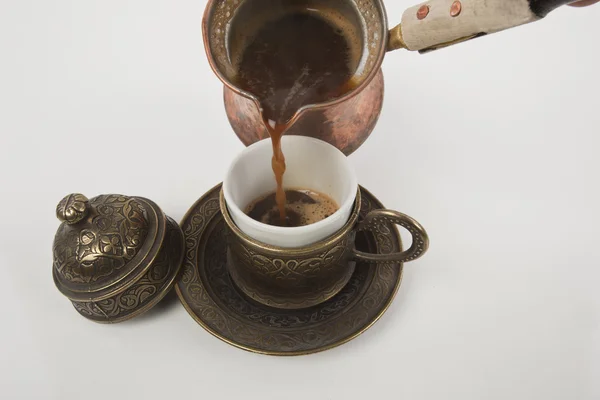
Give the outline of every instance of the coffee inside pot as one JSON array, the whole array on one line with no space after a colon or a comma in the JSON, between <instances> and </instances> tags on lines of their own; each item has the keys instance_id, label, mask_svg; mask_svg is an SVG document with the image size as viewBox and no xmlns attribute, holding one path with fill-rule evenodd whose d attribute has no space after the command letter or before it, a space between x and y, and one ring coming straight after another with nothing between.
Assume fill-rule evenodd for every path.
<instances>
[{"instance_id":1,"label":"coffee inside pot","mask_svg":"<svg viewBox=\"0 0 600 400\"><path fill-rule=\"evenodd\" d=\"M258 101L262 119L273 143L273 154L272 163L277 185L276 198L281 221L286 221L286 196L283 186L283 177L285 170L285 158L281 149L281 137L293 122L292 117L303 107L310 104L327 102L342 96L354 88L354 74L359 70L364 46L359 14L351 4L346 2L284 1L245 0L237 9L231 21L228 33L228 55L235 72L233 76L234 82L239 88L252 94Z\"/></svg>"}]
</instances>

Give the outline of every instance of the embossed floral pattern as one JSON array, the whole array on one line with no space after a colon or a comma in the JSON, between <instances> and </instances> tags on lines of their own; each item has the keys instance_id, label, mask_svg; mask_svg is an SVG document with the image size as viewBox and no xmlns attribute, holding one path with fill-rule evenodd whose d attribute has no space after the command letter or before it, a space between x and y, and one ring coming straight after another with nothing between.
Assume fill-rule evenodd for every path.
<instances>
[{"instance_id":1,"label":"embossed floral pattern","mask_svg":"<svg viewBox=\"0 0 600 400\"><path fill-rule=\"evenodd\" d=\"M168 218L167 230L164 244L152 266L140 280L119 294L104 300L92 302L72 302L77 311L84 316L98 322L118 322L131 317L144 311L160 300L167 292L173 283L180 262L183 242L183 237L174 220Z\"/></svg>"},{"instance_id":2,"label":"embossed floral pattern","mask_svg":"<svg viewBox=\"0 0 600 400\"><path fill-rule=\"evenodd\" d=\"M219 186L213 189L192 208L182 224L186 246L181 278L177 285L178 295L188 311L198 322L217 337L243 349L270 354L304 354L327 349L343 343L363 332L381 316L391 302L400 284L402 264L383 264L378 266L359 263L348 284L332 299L311 308L296 310L281 310L260 305L250 301L235 287L227 271L226 242L227 228L218 210ZM390 226L389 234L376 237L368 233L357 236L357 247L377 253L389 253L401 250L400 239L396 229ZM361 219L371 210L383 207L371 194L363 190L362 195Z\"/></svg>"},{"instance_id":3,"label":"embossed floral pattern","mask_svg":"<svg viewBox=\"0 0 600 400\"><path fill-rule=\"evenodd\" d=\"M64 223L60 226L54 241L54 268L64 280L75 283L93 283L105 277L111 276L115 271L120 269L136 256L145 240L148 230L147 212L141 204L133 198L116 195L109 195L95 197L89 201L90 218L73 225Z\"/></svg>"},{"instance_id":4,"label":"embossed floral pattern","mask_svg":"<svg viewBox=\"0 0 600 400\"><path fill-rule=\"evenodd\" d=\"M353 271L353 266L348 264L348 259L351 255L354 244L354 234L350 234L323 248L315 250L313 254L301 257L283 255L271 256L251 247L247 246L234 235L230 235L229 271L236 285L248 296L259 302L273 307L284 308L304 308L323 302L335 295L348 281Z\"/></svg>"}]
</instances>

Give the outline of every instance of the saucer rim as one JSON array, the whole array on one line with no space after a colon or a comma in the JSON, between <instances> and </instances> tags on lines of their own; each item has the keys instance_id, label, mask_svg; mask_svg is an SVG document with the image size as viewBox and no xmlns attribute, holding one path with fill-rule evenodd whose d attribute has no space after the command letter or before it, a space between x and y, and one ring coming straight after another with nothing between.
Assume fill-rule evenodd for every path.
<instances>
[{"instance_id":1,"label":"saucer rim","mask_svg":"<svg viewBox=\"0 0 600 400\"><path fill-rule=\"evenodd\" d=\"M373 318L364 326L359 330L350 335L332 343L312 349L296 351L281 351L260 349L242 344L223 336L203 321L188 304L184 298L178 282L174 286L177 295L181 303L189 315L205 330L213 336L222 341L236 348L252 353L271 356L288 357L314 354L333 349L351 341L361 335L378 322L391 306L398 292L402 282L404 273L404 267L403 263L394 263L399 265L400 270L392 292L385 303ZM220 190L222 186L222 181L204 193L189 209L181 220L180 225L182 228L184 223L198 206L204 202L209 197ZM379 199L361 185L359 185L359 190L369 196L376 201L378 206L383 208L383 205ZM392 226L399 245L402 250L403 248L402 239L396 226ZM222 211L218 210L215 214L211 216L202 232L202 236L207 228L219 214ZM184 233L184 244L185 242L185 231Z\"/></svg>"}]
</instances>

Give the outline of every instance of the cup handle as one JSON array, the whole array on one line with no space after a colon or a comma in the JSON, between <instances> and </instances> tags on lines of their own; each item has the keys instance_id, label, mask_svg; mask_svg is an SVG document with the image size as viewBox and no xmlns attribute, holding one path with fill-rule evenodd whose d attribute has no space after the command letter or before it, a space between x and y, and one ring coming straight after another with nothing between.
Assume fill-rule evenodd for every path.
<instances>
[{"instance_id":1,"label":"cup handle","mask_svg":"<svg viewBox=\"0 0 600 400\"><path fill-rule=\"evenodd\" d=\"M357 227L357 231L369 231L376 236L380 234L388 234L390 229L388 223L396 224L402 226L410 232L412 236L412 244L409 249L399 253L383 254L377 254L364 252L354 249L354 259L358 261L364 261L374 263L407 262L415 260L422 256L427 250L429 246L429 240L428 235L424 228L414 219L406 215L396 211L383 209L371 211Z\"/></svg>"}]
</instances>

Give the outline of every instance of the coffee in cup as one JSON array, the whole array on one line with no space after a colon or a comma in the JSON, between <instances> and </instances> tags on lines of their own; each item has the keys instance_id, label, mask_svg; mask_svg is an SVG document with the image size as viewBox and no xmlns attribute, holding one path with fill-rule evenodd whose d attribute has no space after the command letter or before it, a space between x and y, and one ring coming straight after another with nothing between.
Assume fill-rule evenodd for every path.
<instances>
[{"instance_id":1,"label":"coffee in cup","mask_svg":"<svg viewBox=\"0 0 600 400\"><path fill-rule=\"evenodd\" d=\"M288 203L283 181L286 170L286 161L281 146L281 138L293 123L292 118L305 105L330 101L342 96L353 88L352 78L359 67L363 50L363 35L355 27L360 25L360 16L351 3L343 2L334 5L316 0L289 1L285 0L266 1L260 0L246 0L237 9L231 23L227 25L229 57L236 69L236 82L242 89L257 97L264 126L272 139L272 167L277 186L275 199L279 210L278 225L286 226Z\"/></svg>"},{"instance_id":2,"label":"coffee in cup","mask_svg":"<svg viewBox=\"0 0 600 400\"><path fill-rule=\"evenodd\" d=\"M285 221L283 224L280 217L281 215L276 198L276 192L272 192L265 195L261 196L250 203L244 212L253 219L262 223L274 226L296 227L309 225L321 221L335 213L340 208L336 201L326 194L310 189L286 189L286 206Z\"/></svg>"},{"instance_id":3,"label":"coffee in cup","mask_svg":"<svg viewBox=\"0 0 600 400\"><path fill-rule=\"evenodd\" d=\"M415 260L428 249L428 237L423 227L409 216L392 210L374 210L359 219L361 204L361 193L354 173L347 158L335 147L321 140L302 136L284 136L281 141L288 158L287 180L290 184L289 188L309 188L308 195L316 202L320 199L327 203L326 196L338 205L337 210L328 216L309 224L292 227L271 225L253 218L245 210L264 216L277 209L274 196L275 188L267 157L272 148L269 140L260 141L246 148L233 162L224 180L219 205L226 224L231 233L228 237L227 266L232 280L241 291L255 301L273 307L291 309L310 307L323 302L336 295L347 283L354 272L356 261L380 263L400 263ZM380 234L380 229L394 229L394 223L403 227L412 235L412 245L404 252L375 254L356 250L354 241L358 230L370 231L376 236ZM308 199L304 198L305 202L299 201L297 208L307 210ZM296 189L293 193L307 194Z\"/></svg>"}]
</instances>

